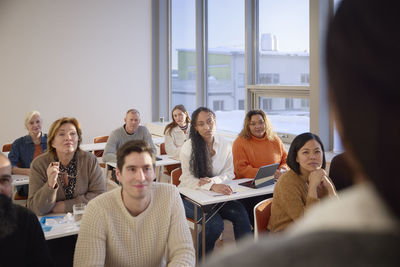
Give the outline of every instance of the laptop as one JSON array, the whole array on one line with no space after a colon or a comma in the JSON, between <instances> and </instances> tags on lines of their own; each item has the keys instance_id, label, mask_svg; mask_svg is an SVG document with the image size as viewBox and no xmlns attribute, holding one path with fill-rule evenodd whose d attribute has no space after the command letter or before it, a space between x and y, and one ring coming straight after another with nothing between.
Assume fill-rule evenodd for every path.
<instances>
[{"instance_id":1,"label":"laptop","mask_svg":"<svg viewBox=\"0 0 400 267\"><path fill-rule=\"evenodd\" d=\"M275 183L274 174L280 164L278 163L274 163L276 164L272 164L260 167L254 179L250 181L244 182L238 184L240 185L252 188L259 188L271 185ZM262 182L256 183L257 180L263 180Z\"/></svg>"}]
</instances>

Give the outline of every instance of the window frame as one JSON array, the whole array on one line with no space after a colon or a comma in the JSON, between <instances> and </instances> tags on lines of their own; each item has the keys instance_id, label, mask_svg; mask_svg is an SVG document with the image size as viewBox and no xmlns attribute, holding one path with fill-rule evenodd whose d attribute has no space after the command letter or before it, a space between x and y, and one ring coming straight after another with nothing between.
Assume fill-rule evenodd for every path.
<instances>
[{"instance_id":1,"label":"window frame","mask_svg":"<svg viewBox=\"0 0 400 267\"><path fill-rule=\"evenodd\" d=\"M310 103L310 131L319 135L328 150L333 149L333 120L327 100L327 85L324 64L324 43L326 30L329 18L333 15L333 0L309 0L310 30L310 61L309 84L296 86L266 85L257 85L258 50L259 40L257 11L259 7L259 0L244 0L245 26L245 112L257 107L258 97L308 98ZM171 0L152 0L152 23L153 49L152 70L153 74L152 81L152 120L157 122L160 116L170 119L171 87L171 16ZM196 107L207 106L207 76L207 50L207 28L207 5L209 0L195 0L196 27L195 31L196 39ZM286 133L278 133L284 142L290 143L294 136Z\"/></svg>"}]
</instances>

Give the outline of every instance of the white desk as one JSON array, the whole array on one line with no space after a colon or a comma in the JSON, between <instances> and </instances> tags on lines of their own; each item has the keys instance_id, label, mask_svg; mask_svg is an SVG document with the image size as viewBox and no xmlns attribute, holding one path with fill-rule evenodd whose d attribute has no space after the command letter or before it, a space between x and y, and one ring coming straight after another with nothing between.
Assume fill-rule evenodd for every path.
<instances>
[{"instance_id":1,"label":"white desk","mask_svg":"<svg viewBox=\"0 0 400 267\"><path fill-rule=\"evenodd\" d=\"M160 180L161 174L163 171L163 167L167 165L180 164L180 161L167 155L157 155L158 158L161 158L161 160L156 160L155 163L156 167L162 167L159 171L157 177L156 176L156 181L159 182ZM114 162L107 162L106 164L111 167L114 168L116 168L117 164Z\"/></svg>"},{"instance_id":2,"label":"white desk","mask_svg":"<svg viewBox=\"0 0 400 267\"><path fill-rule=\"evenodd\" d=\"M155 163L156 167L170 165L175 164L179 164L180 162L180 161L167 155L157 155L158 158L161 158L161 160L156 160ZM114 168L118 167L117 166L117 163L113 162L107 162L106 164Z\"/></svg>"},{"instance_id":3,"label":"white desk","mask_svg":"<svg viewBox=\"0 0 400 267\"><path fill-rule=\"evenodd\" d=\"M157 136L156 138L156 136L152 136L152 138L154 145L161 145L159 144L164 143L165 138L161 136Z\"/></svg>"},{"instance_id":4,"label":"white desk","mask_svg":"<svg viewBox=\"0 0 400 267\"><path fill-rule=\"evenodd\" d=\"M107 142L102 142L104 143L96 143L82 144L81 143L80 148L85 151L103 150L105 149L106 143Z\"/></svg>"},{"instance_id":5,"label":"white desk","mask_svg":"<svg viewBox=\"0 0 400 267\"><path fill-rule=\"evenodd\" d=\"M161 160L156 160L155 165L158 166L163 166L176 164L180 164L180 162L179 160L168 155L157 155L158 158L161 158Z\"/></svg>"},{"instance_id":6,"label":"white desk","mask_svg":"<svg viewBox=\"0 0 400 267\"><path fill-rule=\"evenodd\" d=\"M50 231L44 232L45 239L48 240L65 237L67 236L74 235L78 234L79 230L79 228L74 221L73 216L72 216L71 220L67 222L53 225ZM64 216L67 214L49 214L45 216ZM37 218L40 220L44 216L41 216Z\"/></svg>"},{"instance_id":7,"label":"white desk","mask_svg":"<svg viewBox=\"0 0 400 267\"><path fill-rule=\"evenodd\" d=\"M16 186L29 184L29 176L27 175L23 175L13 174L12 177L12 186Z\"/></svg>"},{"instance_id":8,"label":"white desk","mask_svg":"<svg viewBox=\"0 0 400 267\"><path fill-rule=\"evenodd\" d=\"M213 196L209 193L202 190L193 189L178 187L179 191L187 200L191 202L195 205L194 212L194 233L198 233L198 225L197 210L196 206L202 210L202 258L204 262L205 256L205 226L207 210L207 206L220 203L224 203L228 201L236 200L240 199L253 197L273 193L274 188L275 184L258 189L254 189L238 185L240 183L251 180L252 179L239 179L237 180L233 180L228 183L233 189L236 193L231 195L227 195ZM195 238L196 258L198 258L198 236L199 235L195 234Z\"/></svg>"},{"instance_id":9,"label":"white desk","mask_svg":"<svg viewBox=\"0 0 400 267\"><path fill-rule=\"evenodd\" d=\"M81 143L80 148L85 151L104 150L107 143L108 142L104 142L100 143L92 143L82 144ZM158 136L156 137L152 137L152 138L154 145L159 145L162 143L164 143L164 137L160 137Z\"/></svg>"}]
</instances>

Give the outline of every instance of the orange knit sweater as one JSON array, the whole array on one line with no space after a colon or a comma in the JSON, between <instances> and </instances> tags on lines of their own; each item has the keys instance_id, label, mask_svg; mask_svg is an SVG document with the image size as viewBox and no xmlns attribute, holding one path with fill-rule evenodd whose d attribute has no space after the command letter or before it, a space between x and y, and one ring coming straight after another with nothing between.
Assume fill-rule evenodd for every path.
<instances>
[{"instance_id":1,"label":"orange knit sweater","mask_svg":"<svg viewBox=\"0 0 400 267\"><path fill-rule=\"evenodd\" d=\"M269 141L266 137L262 138L257 138L253 136L248 140L239 136L234 142L232 147L234 168L236 179L243 178L254 178L259 168L263 166L275 163L280 163L279 168L283 166L287 167L286 164L287 152L281 140L276 135L274 141Z\"/></svg>"}]
</instances>

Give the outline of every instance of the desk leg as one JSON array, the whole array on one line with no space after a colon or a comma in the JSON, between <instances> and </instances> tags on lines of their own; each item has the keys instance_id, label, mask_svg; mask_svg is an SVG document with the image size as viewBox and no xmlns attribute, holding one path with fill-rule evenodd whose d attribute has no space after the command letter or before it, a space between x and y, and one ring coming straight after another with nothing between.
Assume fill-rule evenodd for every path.
<instances>
[{"instance_id":1,"label":"desk leg","mask_svg":"<svg viewBox=\"0 0 400 267\"><path fill-rule=\"evenodd\" d=\"M198 235L198 222L197 218L198 218L197 210L197 206L195 204L194 207L194 240L195 250L196 266L198 265L199 252Z\"/></svg>"},{"instance_id":2,"label":"desk leg","mask_svg":"<svg viewBox=\"0 0 400 267\"><path fill-rule=\"evenodd\" d=\"M206 242L205 237L206 239L205 235L206 235L205 231L206 219L206 214L203 209L202 212L202 260L204 263L205 259L206 250L205 248Z\"/></svg>"},{"instance_id":3,"label":"desk leg","mask_svg":"<svg viewBox=\"0 0 400 267\"><path fill-rule=\"evenodd\" d=\"M161 166L157 166L156 169L156 182L160 182L161 178L161 175L163 171L163 167Z\"/></svg>"}]
</instances>

